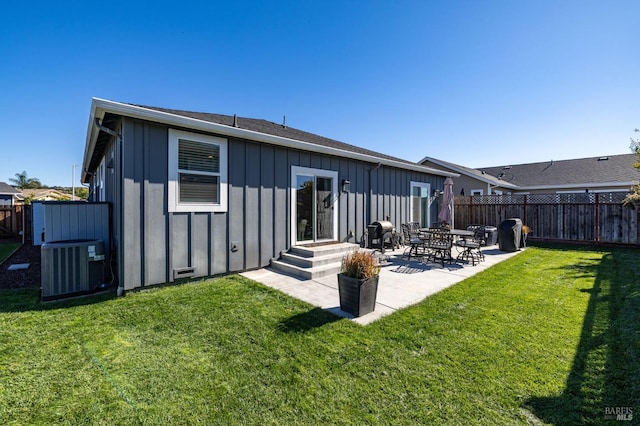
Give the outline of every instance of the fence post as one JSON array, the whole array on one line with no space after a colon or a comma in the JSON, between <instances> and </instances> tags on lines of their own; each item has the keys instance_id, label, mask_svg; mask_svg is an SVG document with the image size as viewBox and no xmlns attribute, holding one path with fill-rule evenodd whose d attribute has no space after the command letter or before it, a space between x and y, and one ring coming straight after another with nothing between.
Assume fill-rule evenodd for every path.
<instances>
[{"instance_id":1,"label":"fence post","mask_svg":"<svg viewBox=\"0 0 640 426\"><path fill-rule=\"evenodd\" d=\"M526 193L524 196L524 201L523 210L524 208L523 217L523 222L526 226L527 222L527 199L528 195Z\"/></svg>"},{"instance_id":2,"label":"fence post","mask_svg":"<svg viewBox=\"0 0 640 426\"><path fill-rule=\"evenodd\" d=\"M469 219L469 223L471 224L475 223L473 219L473 197L471 194L469 197L470 200L469 205L469 216L468 214Z\"/></svg>"},{"instance_id":3,"label":"fence post","mask_svg":"<svg viewBox=\"0 0 640 426\"><path fill-rule=\"evenodd\" d=\"M594 234L596 244L599 243L600 237L599 233L600 231L599 223L600 219L600 210L599 197L599 193L596 192L595 195L595 236Z\"/></svg>"}]
</instances>

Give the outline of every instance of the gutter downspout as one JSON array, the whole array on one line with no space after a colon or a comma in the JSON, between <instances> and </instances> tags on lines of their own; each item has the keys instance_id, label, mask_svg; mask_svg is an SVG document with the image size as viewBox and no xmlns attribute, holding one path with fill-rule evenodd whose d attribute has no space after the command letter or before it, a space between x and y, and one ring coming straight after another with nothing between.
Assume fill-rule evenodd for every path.
<instances>
[{"instance_id":1,"label":"gutter downspout","mask_svg":"<svg viewBox=\"0 0 640 426\"><path fill-rule=\"evenodd\" d=\"M373 199L373 195L372 180L373 172L377 171L382 165L382 163L378 161L377 165L369 170L369 203L367 211L368 211L369 220L365 220L365 226L366 226L371 223L372 213L372 209L371 200ZM366 195L365 197L365 203L366 201Z\"/></svg>"},{"instance_id":2,"label":"gutter downspout","mask_svg":"<svg viewBox=\"0 0 640 426\"><path fill-rule=\"evenodd\" d=\"M122 137L120 133L108 128L101 124L99 118L95 117L94 122L95 126L101 131L114 137L118 151L119 161L119 183L118 181L120 199L123 200L123 182L124 178L123 171L123 160ZM119 297L124 295L124 290L122 272L123 259L122 256L122 250L118 249L116 253L118 258L118 281L117 296ZM122 228L124 217L124 210L121 204L118 213L120 217L120 227ZM115 236L111 235L112 244Z\"/></svg>"}]
</instances>

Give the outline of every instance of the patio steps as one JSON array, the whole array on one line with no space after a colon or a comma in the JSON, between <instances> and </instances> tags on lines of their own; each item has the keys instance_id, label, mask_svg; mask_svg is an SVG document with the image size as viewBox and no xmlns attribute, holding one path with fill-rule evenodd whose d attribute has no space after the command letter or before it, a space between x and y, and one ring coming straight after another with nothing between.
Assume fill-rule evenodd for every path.
<instances>
[{"instance_id":1,"label":"patio steps","mask_svg":"<svg viewBox=\"0 0 640 426\"><path fill-rule=\"evenodd\" d=\"M287 252L282 254L280 260L272 260L271 267L277 271L304 279L313 279L339 273L342 259L346 254L358 249L360 245L348 243L337 243L335 244L325 245L316 247L294 246Z\"/></svg>"}]
</instances>

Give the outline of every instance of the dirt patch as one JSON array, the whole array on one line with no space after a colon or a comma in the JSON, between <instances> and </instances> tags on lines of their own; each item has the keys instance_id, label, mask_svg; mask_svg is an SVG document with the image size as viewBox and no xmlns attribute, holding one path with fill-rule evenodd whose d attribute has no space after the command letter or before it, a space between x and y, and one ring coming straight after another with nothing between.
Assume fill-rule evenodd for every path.
<instances>
[{"instance_id":1,"label":"dirt patch","mask_svg":"<svg viewBox=\"0 0 640 426\"><path fill-rule=\"evenodd\" d=\"M22 246L0 265L0 289L11 289L34 288L39 288L41 284L41 265L40 246L34 246L30 243L27 243ZM29 269L17 270L8 270L9 266L13 264L21 264L24 263L30 263Z\"/></svg>"}]
</instances>

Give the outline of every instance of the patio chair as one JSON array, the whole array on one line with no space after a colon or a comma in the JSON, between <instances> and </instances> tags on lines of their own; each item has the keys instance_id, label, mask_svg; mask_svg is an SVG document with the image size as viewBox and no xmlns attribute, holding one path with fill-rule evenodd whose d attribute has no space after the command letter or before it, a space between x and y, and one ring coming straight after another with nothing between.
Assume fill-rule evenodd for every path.
<instances>
[{"instance_id":1,"label":"patio chair","mask_svg":"<svg viewBox=\"0 0 640 426\"><path fill-rule=\"evenodd\" d=\"M474 266L484 260L484 255L482 252L481 248L486 238L485 233L485 227L481 225L476 225L471 229L474 233L474 236L462 239L456 242L457 247L464 249L457 257L457 260L469 262Z\"/></svg>"},{"instance_id":2,"label":"patio chair","mask_svg":"<svg viewBox=\"0 0 640 426\"><path fill-rule=\"evenodd\" d=\"M402 256L404 259L405 255L409 261L412 256L419 257L424 256L425 252L425 239L421 237L417 227L415 227L413 231L412 229L411 223L403 223L401 225L402 235L403 233L404 244L410 247L406 248Z\"/></svg>"},{"instance_id":3,"label":"patio chair","mask_svg":"<svg viewBox=\"0 0 640 426\"><path fill-rule=\"evenodd\" d=\"M430 228L428 232L430 236L427 245L428 255L426 256L427 260L433 261L435 263L440 263L444 268L444 261L452 262L453 260L451 253L453 242L453 236L447 229L435 228Z\"/></svg>"}]
</instances>

